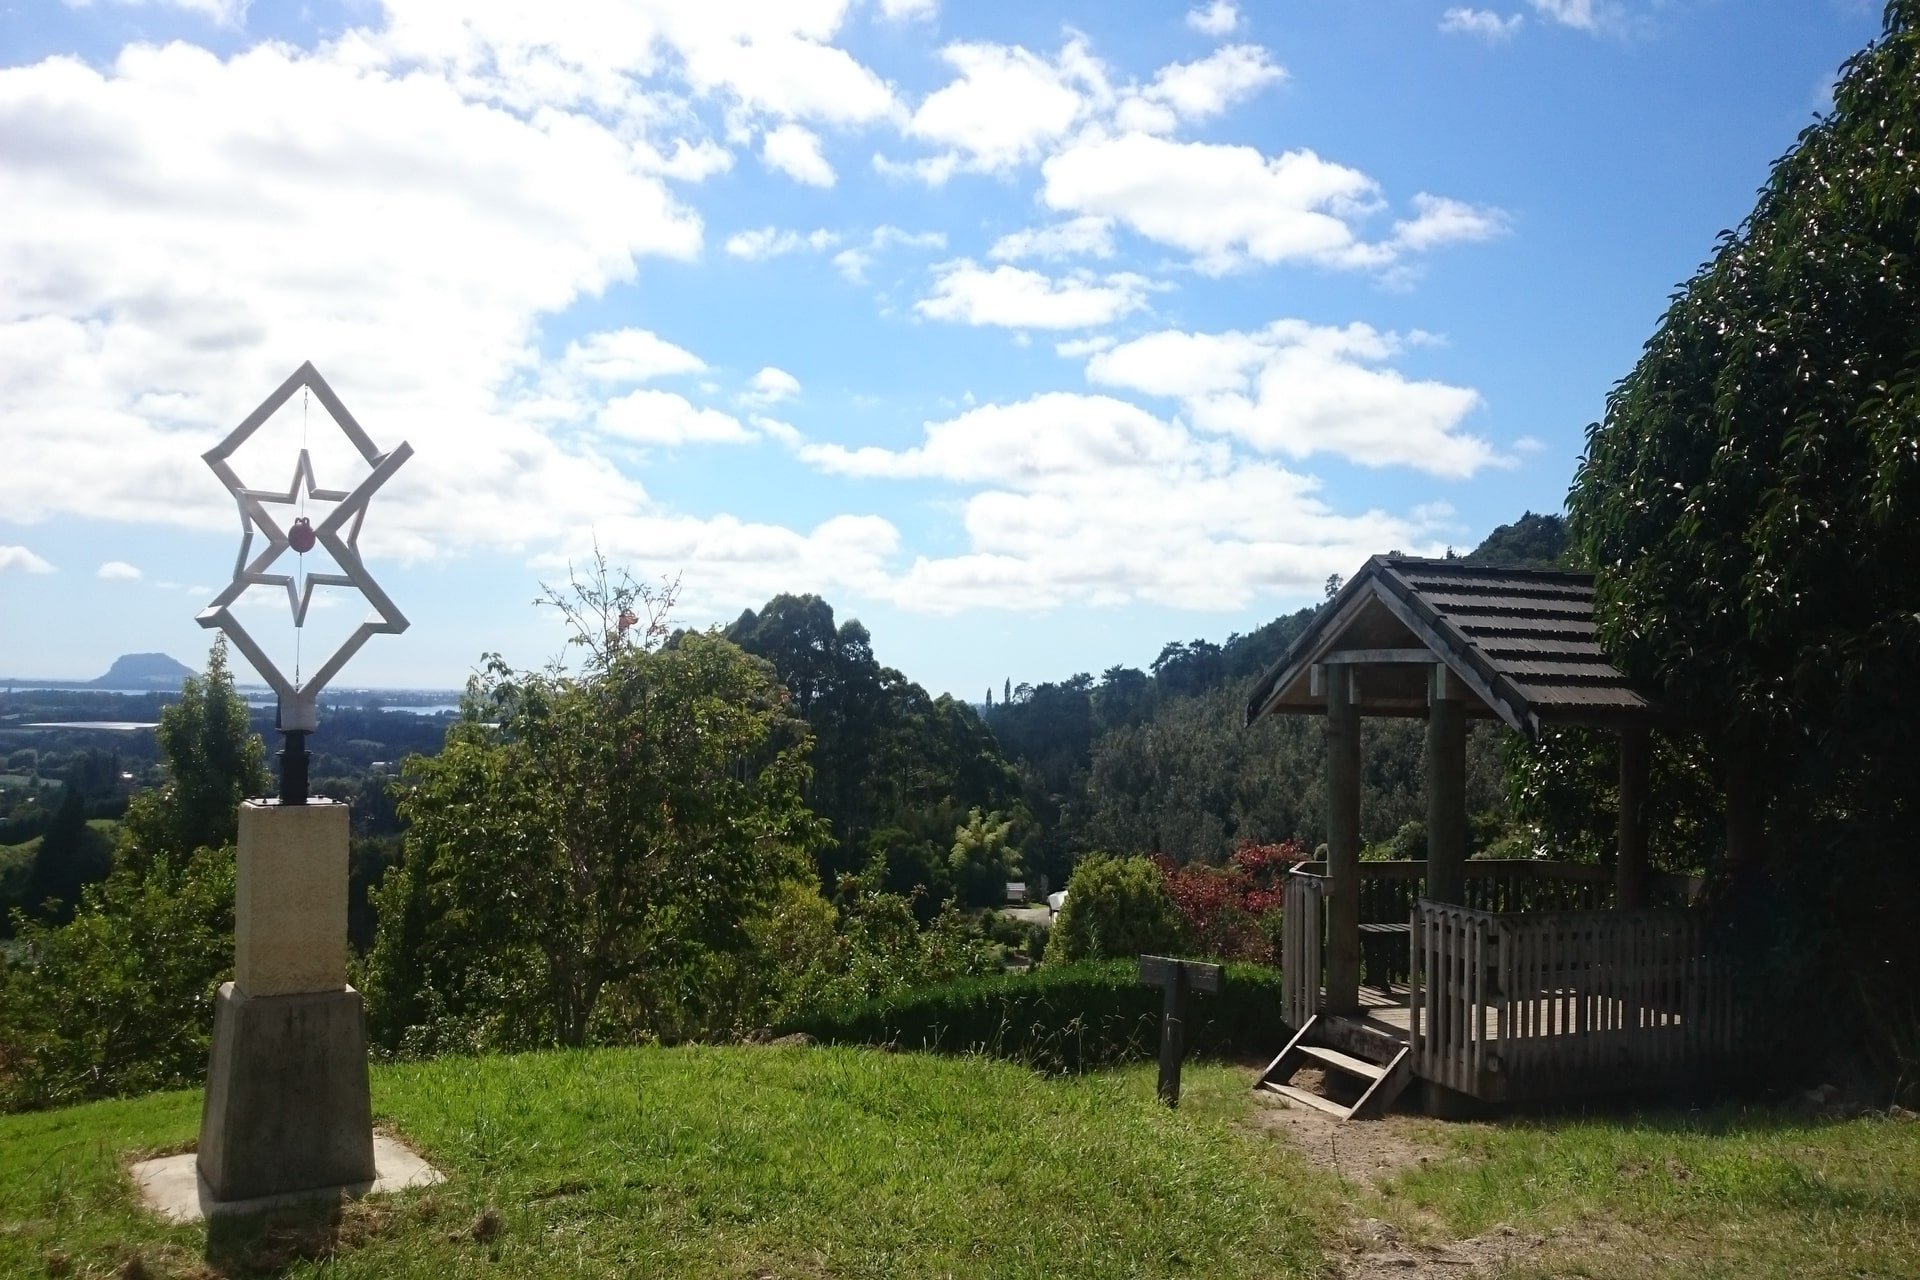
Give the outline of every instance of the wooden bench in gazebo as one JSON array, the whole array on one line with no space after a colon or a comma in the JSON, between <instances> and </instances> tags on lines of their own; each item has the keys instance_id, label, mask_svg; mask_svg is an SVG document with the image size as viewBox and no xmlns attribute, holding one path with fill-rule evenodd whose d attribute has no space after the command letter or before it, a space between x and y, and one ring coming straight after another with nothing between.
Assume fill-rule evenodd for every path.
<instances>
[{"instance_id":1,"label":"wooden bench in gazebo","mask_svg":"<svg viewBox=\"0 0 1920 1280\"><path fill-rule=\"evenodd\" d=\"M1422 1081L1429 1107L1442 1108L1457 1094L1494 1103L1679 1083L1718 1069L1735 1051L1736 1017L1727 976L1711 953L1701 917L1689 907L1697 882L1647 873L1645 815L1649 728L1659 710L1611 665L1596 639L1591 575L1403 557L1374 557L1334 598L1250 695L1247 722L1272 713L1326 716L1327 859L1292 871L1286 882L1283 928L1284 1019L1295 1033L1257 1086L1343 1117L1383 1112L1408 1085ZM1599 726L1619 734L1619 819L1612 867L1549 861L1468 860L1464 738L1469 719L1496 719L1532 738L1551 725ZM1360 862L1360 720L1364 716L1425 717L1428 857L1424 862ZM1349 1085L1340 1101L1292 1084L1299 1069L1312 1066ZM1372 971L1362 986L1363 952Z\"/></svg>"}]
</instances>

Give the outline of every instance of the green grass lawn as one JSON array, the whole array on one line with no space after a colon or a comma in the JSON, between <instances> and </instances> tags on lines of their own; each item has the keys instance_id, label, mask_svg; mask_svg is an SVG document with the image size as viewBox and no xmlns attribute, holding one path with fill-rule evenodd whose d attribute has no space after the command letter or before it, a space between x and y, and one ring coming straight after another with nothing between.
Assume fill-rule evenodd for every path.
<instances>
[{"instance_id":1,"label":"green grass lawn","mask_svg":"<svg viewBox=\"0 0 1920 1280\"><path fill-rule=\"evenodd\" d=\"M200 1096L192 1091L0 1119L0 1276L45 1274L50 1255L63 1254L73 1274L111 1271L137 1251L149 1275L263 1271L300 1276L613 1275L729 1276L1280 1277L1321 1274L1320 1239L1337 1217L1336 1189L1287 1152L1231 1123L1247 1106L1244 1074L1222 1066L1189 1070L1189 1105L1172 1114L1154 1104L1150 1067L1075 1079L1044 1078L1005 1063L848 1049L675 1048L443 1060L376 1070L375 1110L452 1177L445 1186L351 1209L343 1218L276 1227L171 1228L134 1210L122 1166L130 1154L183 1148L195 1134Z\"/></svg>"},{"instance_id":2,"label":"green grass lawn","mask_svg":"<svg viewBox=\"0 0 1920 1280\"><path fill-rule=\"evenodd\" d=\"M1568 1246L1509 1272L1517 1276L1670 1277L1920 1277L1920 1123L1907 1119L1818 1120L1777 1111L1728 1108L1709 1111L1504 1121L1480 1127L1432 1126L1431 1131L1461 1158L1427 1165L1392 1184L1393 1198L1436 1213L1456 1236L1476 1235L1500 1223L1531 1232L1567 1231Z\"/></svg>"},{"instance_id":3,"label":"green grass lawn","mask_svg":"<svg viewBox=\"0 0 1920 1280\"><path fill-rule=\"evenodd\" d=\"M1001 1062L864 1050L684 1047L441 1060L376 1069L375 1112L451 1176L447 1185L338 1209L204 1227L168 1226L135 1209L123 1167L133 1156L187 1148L197 1129L199 1093L183 1092L0 1119L0 1276L85 1275L467 1276L906 1277L1325 1277L1361 1215L1397 1217L1413 1235L1475 1236L1502 1224L1550 1243L1507 1264L1503 1277L1920 1277L1920 1124L1909 1120L1811 1121L1773 1112L1729 1110L1415 1126L1452 1154L1367 1192L1310 1168L1279 1138L1252 1126L1245 1068L1190 1064L1178 1113L1155 1105L1150 1064L1072 1079L1040 1076Z\"/></svg>"}]
</instances>

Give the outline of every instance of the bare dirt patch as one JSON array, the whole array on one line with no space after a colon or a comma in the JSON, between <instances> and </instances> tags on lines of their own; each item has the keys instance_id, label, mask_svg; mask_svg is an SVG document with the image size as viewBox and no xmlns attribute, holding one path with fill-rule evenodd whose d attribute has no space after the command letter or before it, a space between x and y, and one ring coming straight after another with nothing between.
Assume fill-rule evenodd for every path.
<instances>
[{"instance_id":1,"label":"bare dirt patch","mask_svg":"<svg viewBox=\"0 0 1920 1280\"><path fill-rule=\"evenodd\" d=\"M1514 1265L1524 1270L1545 1268L1549 1259L1575 1253L1595 1243L1562 1230L1546 1237L1499 1225L1478 1236L1451 1240L1438 1218L1400 1206L1390 1209L1377 1192L1401 1172L1432 1162L1456 1158L1431 1140L1431 1121L1404 1115L1349 1122L1266 1095L1254 1116L1259 1127L1280 1136L1315 1166L1334 1173L1353 1185L1357 1193L1349 1202L1352 1217L1345 1233L1346 1256L1337 1260L1343 1280L1383 1280L1387 1277L1471 1277L1495 1275ZM1295 1083L1310 1089L1320 1085L1303 1071ZM1401 1226L1371 1215L1383 1211L1393 1214Z\"/></svg>"}]
</instances>

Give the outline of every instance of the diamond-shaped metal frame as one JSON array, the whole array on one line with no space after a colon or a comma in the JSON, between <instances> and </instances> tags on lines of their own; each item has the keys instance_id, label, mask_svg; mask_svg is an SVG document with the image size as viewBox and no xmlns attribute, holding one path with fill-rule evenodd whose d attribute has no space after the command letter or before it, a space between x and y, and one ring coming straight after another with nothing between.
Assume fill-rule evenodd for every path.
<instances>
[{"instance_id":1,"label":"diamond-shaped metal frame","mask_svg":"<svg viewBox=\"0 0 1920 1280\"><path fill-rule=\"evenodd\" d=\"M237 501L243 535L232 582L195 618L199 625L223 631L278 694L281 730L302 733L317 728L317 694L372 635L402 633L410 624L364 567L356 543L371 497L413 453L406 441L382 454L312 364L307 361L204 458ZM318 489L308 450L301 449L292 482L285 493L246 487L228 460L296 391L309 388L372 470L353 490ZM229 609L251 585L285 586L297 628L303 626L315 584L358 588L375 610L309 678L296 685L278 669ZM266 512L266 504L291 504L297 501L304 480L306 496L339 503L313 532L344 572L308 575L299 592L291 575L266 572L291 545L288 533ZM249 562L255 528L266 537L266 546Z\"/></svg>"}]
</instances>

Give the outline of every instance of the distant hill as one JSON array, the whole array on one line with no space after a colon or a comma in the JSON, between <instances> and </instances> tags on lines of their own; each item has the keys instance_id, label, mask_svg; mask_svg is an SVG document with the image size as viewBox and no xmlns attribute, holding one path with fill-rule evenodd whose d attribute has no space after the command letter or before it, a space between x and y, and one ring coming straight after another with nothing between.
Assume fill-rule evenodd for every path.
<instances>
[{"instance_id":1,"label":"distant hill","mask_svg":"<svg viewBox=\"0 0 1920 1280\"><path fill-rule=\"evenodd\" d=\"M197 674L194 669L162 653L123 654L113 662L107 673L91 681L85 682L85 687L134 690L177 691L186 678Z\"/></svg>"}]
</instances>

